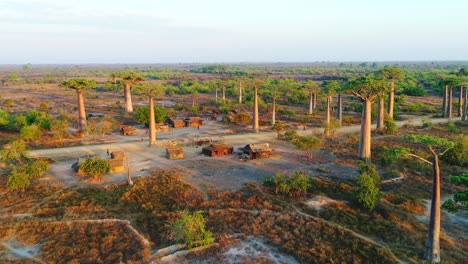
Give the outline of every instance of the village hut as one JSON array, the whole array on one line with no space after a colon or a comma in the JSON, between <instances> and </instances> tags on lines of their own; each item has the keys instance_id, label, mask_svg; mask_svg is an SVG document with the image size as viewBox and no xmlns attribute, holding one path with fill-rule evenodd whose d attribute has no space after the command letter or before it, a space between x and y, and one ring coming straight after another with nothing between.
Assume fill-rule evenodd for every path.
<instances>
[{"instance_id":1,"label":"village hut","mask_svg":"<svg viewBox=\"0 0 468 264\"><path fill-rule=\"evenodd\" d=\"M185 124L183 120L178 120L171 118L169 120L170 125L174 127L175 128L181 128L185 126Z\"/></svg>"},{"instance_id":2,"label":"village hut","mask_svg":"<svg viewBox=\"0 0 468 264\"><path fill-rule=\"evenodd\" d=\"M111 159L109 159L109 163L111 167L111 172L123 172L125 168L124 167L125 153L122 151L115 151L110 154L111 155Z\"/></svg>"},{"instance_id":3,"label":"village hut","mask_svg":"<svg viewBox=\"0 0 468 264\"><path fill-rule=\"evenodd\" d=\"M249 144L247 145L243 148L239 148L238 150L240 155L244 154L249 156L249 159L256 159L262 157L267 157L271 156L273 150L268 143L263 143L259 144Z\"/></svg>"},{"instance_id":4,"label":"village hut","mask_svg":"<svg viewBox=\"0 0 468 264\"><path fill-rule=\"evenodd\" d=\"M212 157L228 155L233 153L233 147L228 145L222 144L210 144L212 145L203 148L202 150L202 154Z\"/></svg>"},{"instance_id":5,"label":"village hut","mask_svg":"<svg viewBox=\"0 0 468 264\"><path fill-rule=\"evenodd\" d=\"M185 127L198 127L202 125L203 121L200 117L189 117L191 118L187 118L183 121L185 122Z\"/></svg>"},{"instance_id":6,"label":"village hut","mask_svg":"<svg viewBox=\"0 0 468 264\"><path fill-rule=\"evenodd\" d=\"M136 129L134 127L130 126L122 126L120 130L121 134L125 136L130 135L134 135L136 133Z\"/></svg>"},{"instance_id":7,"label":"village hut","mask_svg":"<svg viewBox=\"0 0 468 264\"><path fill-rule=\"evenodd\" d=\"M184 153L183 148L179 147L171 147L166 149L167 158L171 160L184 159Z\"/></svg>"}]
</instances>

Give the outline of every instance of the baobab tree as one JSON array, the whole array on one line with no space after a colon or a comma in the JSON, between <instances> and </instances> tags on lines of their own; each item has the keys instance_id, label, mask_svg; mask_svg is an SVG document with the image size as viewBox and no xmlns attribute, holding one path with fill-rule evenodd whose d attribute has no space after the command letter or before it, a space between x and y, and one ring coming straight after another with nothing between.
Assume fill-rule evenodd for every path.
<instances>
[{"instance_id":1,"label":"baobab tree","mask_svg":"<svg viewBox=\"0 0 468 264\"><path fill-rule=\"evenodd\" d=\"M341 82L340 85L338 89L337 90L338 97L337 102L337 116L338 124L341 128L342 124L343 116L343 96L344 90L343 85Z\"/></svg>"},{"instance_id":2,"label":"baobab tree","mask_svg":"<svg viewBox=\"0 0 468 264\"><path fill-rule=\"evenodd\" d=\"M323 83L323 87L322 91L326 98L326 102L325 121L325 128L324 132L325 136L329 137L331 134L331 110L332 98L336 93L340 86L338 82L339 81L327 81Z\"/></svg>"},{"instance_id":3,"label":"baobab tree","mask_svg":"<svg viewBox=\"0 0 468 264\"><path fill-rule=\"evenodd\" d=\"M124 90L125 110L127 112L133 112L133 108L131 96L131 86L145 80L143 76L138 73L131 71L121 71L123 72L118 72L114 73L115 78L116 77L121 78L121 82L123 85Z\"/></svg>"},{"instance_id":4,"label":"baobab tree","mask_svg":"<svg viewBox=\"0 0 468 264\"><path fill-rule=\"evenodd\" d=\"M452 118L453 97L453 87L460 85L461 81L461 79L456 76L451 75L453 76L448 76L444 78L442 82L444 86L444 111L443 116L445 117Z\"/></svg>"},{"instance_id":5,"label":"baobab tree","mask_svg":"<svg viewBox=\"0 0 468 264\"><path fill-rule=\"evenodd\" d=\"M252 84L254 88L254 101L253 120L253 129L255 133L258 133L259 131L259 118L258 99L258 87L264 83L262 80L258 79L254 79L252 83Z\"/></svg>"},{"instance_id":6,"label":"baobab tree","mask_svg":"<svg viewBox=\"0 0 468 264\"><path fill-rule=\"evenodd\" d=\"M389 118L393 119L394 115L394 106L395 82L402 79L404 74L402 70L397 67L393 66L387 66L377 72L377 75L381 76L386 79L390 81L390 87L388 91L388 108L387 113Z\"/></svg>"},{"instance_id":7,"label":"baobab tree","mask_svg":"<svg viewBox=\"0 0 468 264\"><path fill-rule=\"evenodd\" d=\"M76 92L77 97L78 117L78 132L81 133L83 132L86 126L86 118L85 107L84 103L83 90L88 89L95 88L96 86L96 82L92 80L82 79L72 79L67 81L63 81L60 85L60 86L65 88L74 89Z\"/></svg>"},{"instance_id":8,"label":"baobab tree","mask_svg":"<svg viewBox=\"0 0 468 264\"><path fill-rule=\"evenodd\" d=\"M454 147L455 143L442 138L425 135L408 135L404 138L412 142L423 145L429 149L432 159L430 160L410 152L409 148L395 148L387 150L387 156L395 158L406 156L410 156L418 159L432 166L433 174L433 186L430 217L428 232L428 237L425 245L424 258L434 263L440 263L440 211L441 207L440 202L440 176L439 157L445 154L450 149Z\"/></svg>"},{"instance_id":9,"label":"baobab tree","mask_svg":"<svg viewBox=\"0 0 468 264\"><path fill-rule=\"evenodd\" d=\"M149 145L157 144L156 143L156 136L155 121L154 102L154 98L159 99L164 95L165 89L164 85L159 82L155 82L157 83L147 83L142 86L142 94L148 97L149 101Z\"/></svg>"},{"instance_id":10,"label":"baobab tree","mask_svg":"<svg viewBox=\"0 0 468 264\"><path fill-rule=\"evenodd\" d=\"M371 114L372 104L376 97L381 93L382 81L370 75L367 75L348 82L346 86L349 91L355 96L361 100L363 104L363 109L361 121L360 139L359 143L358 154L358 158L368 163L371 159Z\"/></svg>"},{"instance_id":11,"label":"baobab tree","mask_svg":"<svg viewBox=\"0 0 468 264\"><path fill-rule=\"evenodd\" d=\"M303 86L306 90L308 92L309 98L309 115L312 115L314 110L316 107L317 96L319 87L317 83L309 79L304 82Z\"/></svg>"}]
</instances>

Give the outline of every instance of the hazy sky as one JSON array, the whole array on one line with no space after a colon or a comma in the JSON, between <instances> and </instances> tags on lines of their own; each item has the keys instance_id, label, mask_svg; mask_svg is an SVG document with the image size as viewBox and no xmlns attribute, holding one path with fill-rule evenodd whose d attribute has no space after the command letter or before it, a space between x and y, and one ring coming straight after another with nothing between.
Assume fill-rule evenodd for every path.
<instances>
[{"instance_id":1,"label":"hazy sky","mask_svg":"<svg viewBox=\"0 0 468 264\"><path fill-rule=\"evenodd\" d=\"M139 0L0 0L0 64L47 63L168 63L191 62L277 62L419 60L468 60L468 0L395 0L389 1L367 0Z\"/></svg>"}]
</instances>

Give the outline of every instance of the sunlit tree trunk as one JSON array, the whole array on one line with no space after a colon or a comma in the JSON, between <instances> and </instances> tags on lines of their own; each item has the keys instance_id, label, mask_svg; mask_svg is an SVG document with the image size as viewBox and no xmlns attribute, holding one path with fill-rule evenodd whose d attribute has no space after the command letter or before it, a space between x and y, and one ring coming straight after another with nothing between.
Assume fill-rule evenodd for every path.
<instances>
[{"instance_id":1,"label":"sunlit tree trunk","mask_svg":"<svg viewBox=\"0 0 468 264\"><path fill-rule=\"evenodd\" d=\"M369 99L365 99L363 102L363 109L361 121L361 126L359 146L358 153L358 158L366 162L371 162L371 113L372 101Z\"/></svg>"},{"instance_id":2,"label":"sunlit tree trunk","mask_svg":"<svg viewBox=\"0 0 468 264\"><path fill-rule=\"evenodd\" d=\"M379 97L378 111L377 122L377 127L376 127L378 131L380 131L384 129L384 117L385 113L384 108L384 97L383 95Z\"/></svg>"},{"instance_id":3,"label":"sunlit tree trunk","mask_svg":"<svg viewBox=\"0 0 468 264\"><path fill-rule=\"evenodd\" d=\"M313 97L313 109L315 110L317 106L317 92L314 92Z\"/></svg>"},{"instance_id":4,"label":"sunlit tree trunk","mask_svg":"<svg viewBox=\"0 0 468 264\"><path fill-rule=\"evenodd\" d=\"M276 98L277 97L273 96L272 101L272 124L273 126L276 122Z\"/></svg>"},{"instance_id":5,"label":"sunlit tree trunk","mask_svg":"<svg viewBox=\"0 0 468 264\"><path fill-rule=\"evenodd\" d=\"M342 109L343 111L342 107L343 103L342 101L343 99L341 94L339 94L338 97L337 113L337 117L339 124L339 126L342 126L342 122L343 114Z\"/></svg>"},{"instance_id":6,"label":"sunlit tree trunk","mask_svg":"<svg viewBox=\"0 0 468 264\"><path fill-rule=\"evenodd\" d=\"M438 156L436 152L432 148L431 150L433 157L433 189L431 205L430 220L427 241L425 247L424 259L432 261L430 262L434 263L439 263L440 261L440 203L440 174Z\"/></svg>"},{"instance_id":7,"label":"sunlit tree trunk","mask_svg":"<svg viewBox=\"0 0 468 264\"><path fill-rule=\"evenodd\" d=\"M242 104L242 82L240 79L239 84L239 104Z\"/></svg>"},{"instance_id":8,"label":"sunlit tree trunk","mask_svg":"<svg viewBox=\"0 0 468 264\"><path fill-rule=\"evenodd\" d=\"M461 117L462 116L463 108L463 89L464 91L462 84L459 89L459 94L458 111L458 117Z\"/></svg>"},{"instance_id":9,"label":"sunlit tree trunk","mask_svg":"<svg viewBox=\"0 0 468 264\"><path fill-rule=\"evenodd\" d=\"M226 98L225 93L226 89L226 85L224 83L222 86L222 96L223 104L225 102Z\"/></svg>"},{"instance_id":10,"label":"sunlit tree trunk","mask_svg":"<svg viewBox=\"0 0 468 264\"><path fill-rule=\"evenodd\" d=\"M133 112L133 108L131 96L131 87L130 83L125 83L124 86L124 93L125 107L125 111L128 112Z\"/></svg>"},{"instance_id":11,"label":"sunlit tree trunk","mask_svg":"<svg viewBox=\"0 0 468 264\"><path fill-rule=\"evenodd\" d=\"M84 102L83 91L78 89L76 90L77 94L78 114L78 132L82 133L86 127L87 123L86 120L86 116Z\"/></svg>"},{"instance_id":12,"label":"sunlit tree trunk","mask_svg":"<svg viewBox=\"0 0 468 264\"><path fill-rule=\"evenodd\" d=\"M156 143L156 138L155 119L154 106L153 97L149 97L149 145L157 144Z\"/></svg>"},{"instance_id":13,"label":"sunlit tree trunk","mask_svg":"<svg viewBox=\"0 0 468 264\"><path fill-rule=\"evenodd\" d=\"M394 117L394 99L395 87L394 89L395 82L393 79L390 84L390 90L388 94L388 110L387 115L388 113L389 118L393 119Z\"/></svg>"},{"instance_id":14,"label":"sunlit tree trunk","mask_svg":"<svg viewBox=\"0 0 468 264\"><path fill-rule=\"evenodd\" d=\"M218 100L218 92L216 86L215 88L215 101L217 104Z\"/></svg>"},{"instance_id":15,"label":"sunlit tree trunk","mask_svg":"<svg viewBox=\"0 0 468 264\"><path fill-rule=\"evenodd\" d=\"M312 115L313 113L313 92L310 92L309 101L309 115Z\"/></svg>"},{"instance_id":16,"label":"sunlit tree trunk","mask_svg":"<svg viewBox=\"0 0 468 264\"><path fill-rule=\"evenodd\" d=\"M331 96L327 96L326 101L326 107L325 124L325 130L324 132L325 136L330 136L331 132Z\"/></svg>"},{"instance_id":17,"label":"sunlit tree trunk","mask_svg":"<svg viewBox=\"0 0 468 264\"><path fill-rule=\"evenodd\" d=\"M443 96L442 109L442 115L443 117L447 117L447 109L448 105L447 101L448 99L448 85L445 85L444 88Z\"/></svg>"},{"instance_id":18,"label":"sunlit tree trunk","mask_svg":"<svg viewBox=\"0 0 468 264\"><path fill-rule=\"evenodd\" d=\"M253 118L253 129L255 133L258 133L259 131L259 119L258 102L258 93L256 85L254 88L254 109L253 113L254 117Z\"/></svg>"},{"instance_id":19,"label":"sunlit tree trunk","mask_svg":"<svg viewBox=\"0 0 468 264\"><path fill-rule=\"evenodd\" d=\"M453 88L451 87L449 87L448 92L448 97L447 104L448 102L447 111L447 116L450 120L452 117L452 109L453 101L452 103L453 99Z\"/></svg>"}]
</instances>

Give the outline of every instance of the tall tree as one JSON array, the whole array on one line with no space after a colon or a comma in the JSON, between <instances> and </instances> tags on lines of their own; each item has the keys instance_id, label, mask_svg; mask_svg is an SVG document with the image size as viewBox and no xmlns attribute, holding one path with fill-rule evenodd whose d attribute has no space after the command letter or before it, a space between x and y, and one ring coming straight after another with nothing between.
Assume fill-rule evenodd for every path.
<instances>
[{"instance_id":1,"label":"tall tree","mask_svg":"<svg viewBox=\"0 0 468 264\"><path fill-rule=\"evenodd\" d=\"M259 118L258 99L258 87L264 83L262 80L258 79L254 79L252 83L252 84L254 88L254 98L253 123L253 129L255 133L258 133L259 131Z\"/></svg>"},{"instance_id":2,"label":"tall tree","mask_svg":"<svg viewBox=\"0 0 468 264\"><path fill-rule=\"evenodd\" d=\"M148 97L149 101L149 145L157 144L156 143L156 135L155 120L154 103L154 99L160 99L164 95L165 89L164 85L159 82L155 82L157 83L148 83L143 85L142 88L142 94L143 94Z\"/></svg>"},{"instance_id":3,"label":"tall tree","mask_svg":"<svg viewBox=\"0 0 468 264\"><path fill-rule=\"evenodd\" d=\"M387 113L389 117L389 118L393 119L394 113L394 102L395 86L395 82L402 79L404 74L401 70L400 68L393 66L388 66L378 71L378 75L380 75L390 81L390 87L388 93L388 108Z\"/></svg>"},{"instance_id":4,"label":"tall tree","mask_svg":"<svg viewBox=\"0 0 468 264\"><path fill-rule=\"evenodd\" d=\"M448 76L443 79L445 103L445 111L443 116L445 117L452 118L453 100L453 87L460 85L461 81L460 77L455 76L451 75L449 76Z\"/></svg>"},{"instance_id":5,"label":"tall tree","mask_svg":"<svg viewBox=\"0 0 468 264\"><path fill-rule=\"evenodd\" d=\"M114 73L115 78L116 77L121 78L121 82L123 85L124 90L125 106L125 111L128 112L133 112L133 108L131 96L131 86L145 80L143 76L138 73L131 71L121 71L123 72L118 72Z\"/></svg>"},{"instance_id":6,"label":"tall tree","mask_svg":"<svg viewBox=\"0 0 468 264\"><path fill-rule=\"evenodd\" d=\"M430 219L428 231L428 237L425 245L424 258L434 263L440 263L440 211L441 207L440 202L440 176L439 157L445 154L449 150L455 146L455 143L442 138L424 135L407 135L404 139L423 145L427 147L432 157L431 161L421 156L415 154L406 148L395 148L389 150L389 156L397 157L408 156L414 157L432 166L433 170L433 187L431 203Z\"/></svg>"},{"instance_id":7,"label":"tall tree","mask_svg":"<svg viewBox=\"0 0 468 264\"><path fill-rule=\"evenodd\" d=\"M67 81L63 81L60 85L62 87L70 89L74 89L76 92L77 97L78 115L78 132L81 133L83 132L86 126L86 118L85 107L84 103L83 90L88 89L95 88L96 86L96 82L92 80L82 79L72 79Z\"/></svg>"},{"instance_id":8,"label":"tall tree","mask_svg":"<svg viewBox=\"0 0 468 264\"><path fill-rule=\"evenodd\" d=\"M363 109L361 121L361 125L360 138L358 152L358 158L366 162L371 162L371 115L372 103L381 92L381 87L382 85L381 81L370 75L367 75L348 82L346 86L349 91L355 96L361 100L363 104Z\"/></svg>"},{"instance_id":9,"label":"tall tree","mask_svg":"<svg viewBox=\"0 0 468 264\"><path fill-rule=\"evenodd\" d=\"M317 83L312 80L309 79L304 82L303 86L306 90L309 96L309 115L312 115L316 107L317 96L319 87Z\"/></svg>"},{"instance_id":10,"label":"tall tree","mask_svg":"<svg viewBox=\"0 0 468 264\"><path fill-rule=\"evenodd\" d=\"M324 132L325 136L329 137L331 134L331 110L332 98L336 93L340 86L338 81L325 81L327 82L323 82L322 87L323 87L322 91L326 98L326 102L325 123L325 128Z\"/></svg>"}]
</instances>

